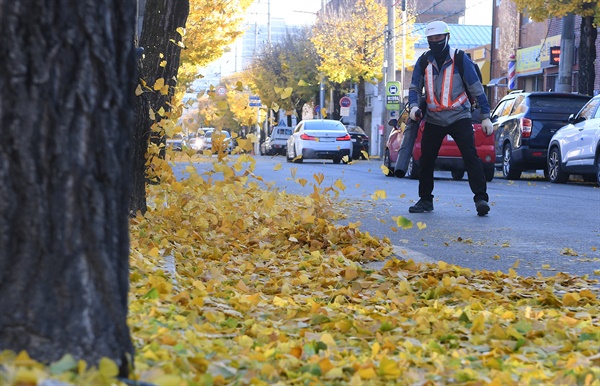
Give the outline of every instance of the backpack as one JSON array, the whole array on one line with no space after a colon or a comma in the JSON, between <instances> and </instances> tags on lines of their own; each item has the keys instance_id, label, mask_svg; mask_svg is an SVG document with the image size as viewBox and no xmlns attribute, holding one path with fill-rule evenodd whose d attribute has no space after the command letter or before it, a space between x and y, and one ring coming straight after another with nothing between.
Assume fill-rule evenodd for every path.
<instances>
[{"instance_id":1,"label":"backpack","mask_svg":"<svg viewBox=\"0 0 600 386\"><path fill-rule=\"evenodd\" d=\"M472 97L468 89L467 85L464 81L464 57L466 53L462 50L456 49L454 57L455 63L458 68L468 98L470 102L472 107L476 104L476 99ZM424 52L419 59L419 63L422 70L422 76L424 76L426 65L427 67L428 63L426 56L429 51ZM482 75L478 65L474 64L475 70L478 76L480 82L482 83Z\"/></svg>"}]
</instances>

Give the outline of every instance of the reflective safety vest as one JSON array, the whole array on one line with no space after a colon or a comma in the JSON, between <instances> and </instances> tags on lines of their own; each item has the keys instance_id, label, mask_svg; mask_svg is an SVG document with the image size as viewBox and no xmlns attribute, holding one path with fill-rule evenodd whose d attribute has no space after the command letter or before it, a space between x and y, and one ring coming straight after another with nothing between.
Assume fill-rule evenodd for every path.
<instances>
[{"instance_id":1,"label":"reflective safety vest","mask_svg":"<svg viewBox=\"0 0 600 386\"><path fill-rule=\"evenodd\" d=\"M465 103L468 99L466 92L462 92L457 99L452 100L452 93L454 74L454 67L455 63L454 59L455 53L455 49L450 49L450 55L452 59L452 64L444 69L442 74L439 74L444 77L442 81L441 100L439 100L435 94L433 71L433 64L429 63L426 68L425 73L426 99L428 110L435 112L449 109L453 109Z\"/></svg>"}]
</instances>

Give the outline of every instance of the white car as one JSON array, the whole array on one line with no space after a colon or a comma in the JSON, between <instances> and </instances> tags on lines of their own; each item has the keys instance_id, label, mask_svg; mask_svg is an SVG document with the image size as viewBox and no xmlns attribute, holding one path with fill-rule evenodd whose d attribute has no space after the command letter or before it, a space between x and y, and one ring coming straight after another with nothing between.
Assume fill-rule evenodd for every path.
<instances>
[{"instance_id":1,"label":"white car","mask_svg":"<svg viewBox=\"0 0 600 386\"><path fill-rule=\"evenodd\" d=\"M218 138L224 149L230 154L233 150L233 142L231 136L229 132L225 130L217 130L214 128L200 128L197 135L190 143L191 148L197 151L211 150L215 153L219 150L216 148L213 149L213 138Z\"/></svg>"},{"instance_id":2,"label":"white car","mask_svg":"<svg viewBox=\"0 0 600 386\"><path fill-rule=\"evenodd\" d=\"M336 164L342 162L346 163L352 158L352 140L345 127L342 123L336 120L320 119L316 120L303 120L297 125L292 134L287 141L286 157L288 162L301 162L307 159L331 159Z\"/></svg>"},{"instance_id":3,"label":"white car","mask_svg":"<svg viewBox=\"0 0 600 386\"><path fill-rule=\"evenodd\" d=\"M582 175L585 182L596 182L600 187L600 94L587 102L577 114L569 116L569 124L560 128L551 138L547 153L548 177L552 183L563 183L567 181L571 174Z\"/></svg>"}]
</instances>

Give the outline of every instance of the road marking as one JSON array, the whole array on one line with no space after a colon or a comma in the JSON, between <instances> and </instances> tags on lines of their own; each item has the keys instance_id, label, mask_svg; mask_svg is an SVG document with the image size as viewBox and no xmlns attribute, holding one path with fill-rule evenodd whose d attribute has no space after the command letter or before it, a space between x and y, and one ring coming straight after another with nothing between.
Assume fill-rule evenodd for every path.
<instances>
[{"instance_id":1,"label":"road marking","mask_svg":"<svg viewBox=\"0 0 600 386\"><path fill-rule=\"evenodd\" d=\"M402 246L393 245L393 249L394 255L387 259L383 261L378 261L366 263L363 265L367 268L379 270L383 268L387 260L394 258L397 258L403 260L408 260L412 259L415 263L435 263L437 261L426 255Z\"/></svg>"}]
</instances>

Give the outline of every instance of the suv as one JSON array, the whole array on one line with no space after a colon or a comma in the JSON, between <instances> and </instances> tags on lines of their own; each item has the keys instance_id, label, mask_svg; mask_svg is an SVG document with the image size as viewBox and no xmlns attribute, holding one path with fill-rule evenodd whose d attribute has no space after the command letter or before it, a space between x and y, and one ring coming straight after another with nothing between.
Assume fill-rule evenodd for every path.
<instances>
[{"instance_id":1,"label":"suv","mask_svg":"<svg viewBox=\"0 0 600 386\"><path fill-rule=\"evenodd\" d=\"M515 180L520 178L522 171L543 169L546 177L548 176L547 163L547 151L550 140L554 133L561 127L567 124L569 116L578 112L591 97L578 94L547 92L525 92L518 90L510 93L502 98L491 114L491 120L493 124L495 133L495 160L496 168L501 170L504 178L510 180Z\"/></svg>"},{"instance_id":2,"label":"suv","mask_svg":"<svg viewBox=\"0 0 600 386\"><path fill-rule=\"evenodd\" d=\"M287 140L292 134L293 128L281 125L273 127L270 137L267 138L263 144L265 145L261 147L261 155L274 155L278 154L285 155L286 151Z\"/></svg>"}]
</instances>

